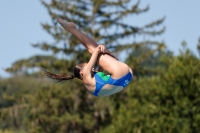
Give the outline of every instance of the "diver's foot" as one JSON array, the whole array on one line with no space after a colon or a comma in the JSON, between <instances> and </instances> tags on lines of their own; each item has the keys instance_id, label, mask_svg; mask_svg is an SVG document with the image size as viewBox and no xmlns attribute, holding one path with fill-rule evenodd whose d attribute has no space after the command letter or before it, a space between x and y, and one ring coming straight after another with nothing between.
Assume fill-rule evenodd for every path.
<instances>
[{"instance_id":1,"label":"diver's foot","mask_svg":"<svg viewBox=\"0 0 200 133\"><path fill-rule=\"evenodd\" d=\"M67 30L70 28L76 28L76 24L72 22L66 22L68 21L61 19L63 18L58 18L58 21L63 28Z\"/></svg>"}]
</instances>

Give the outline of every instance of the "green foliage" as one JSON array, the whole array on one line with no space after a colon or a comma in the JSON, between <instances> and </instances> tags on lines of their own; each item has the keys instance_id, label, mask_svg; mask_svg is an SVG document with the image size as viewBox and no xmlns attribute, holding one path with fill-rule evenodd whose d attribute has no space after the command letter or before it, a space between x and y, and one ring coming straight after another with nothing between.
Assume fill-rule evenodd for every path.
<instances>
[{"instance_id":1,"label":"green foliage","mask_svg":"<svg viewBox=\"0 0 200 133\"><path fill-rule=\"evenodd\" d=\"M45 87L40 90L36 95L35 100L30 103L31 111L29 117L29 127L30 131L35 132L44 132L44 133L48 132L50 133L71 132L75 131L80 132L92 132L100 127L97 127L103 125L108 122L107 121L106 117L109 117L109 109L112 105L108 102L102 106L102 102L106 102L106 99L97 99L87 92L81 83L78 80L75 85L68 82L64 84L58 84L53 87ZM40 101L36 100L40 98ZM98 123L100 125L95 125Z\"/></svg>"},{"instance_id":2,"label":"green foliage","mask_svg":"<svg viewBox=\"0 0 200 133\"><path fill-rule=\"evenodd\" d=\"M157 133L164 132L171 132L175 133L180 132L190 133L199 131L200 115L200 109L198 105L200 104L200 86L199 82L200 78L199 68L200 66L199 59L192 54L186 47L186 43L183 43L184 48L178 57L169 52L164 51L165 47L165 43L149 40L136 40L140 36L145 36L152 37L162 34L165 30L165 26L157 30L157 26L162 26L164 18L159 19L139 27L125 23L126 17L130 17L148 12L149 8L148 6L142 9L139 7L140 3L133 3L129 0L118 0L114 1L106 0L78 0L74 1L70 0L61 1L53 0L49 1L41 0L41 2L48 11L52 21L51 23L41 23L42 27L48 34L54 38L54 42L43 42L33 44L33 47L52 52L51 56L38 55L22 60L16 61L7 71L14 74L12 79L0 79L0 129L12 129L6 132L10 132L16 129L34 133L60 133L65 132L90 133L96 133L100 132L105 133L109 132L117 133L125 132L144 133L153 132ZM88 61L90 55L75 37L58 25L56 18L61 17L69 21L75 22L79 30L83 31L87 35L93 38L99 43L104 43L108 49L120 55L125 51L127 56L126 63L133 68L136 78L128 87L121 92L112 96L103 98L97 98L93 96L87 91L79 80L68 81L63 83L53 84L48 80L39 78L36 70L43 68L56 73L71 73L74 65L81 62ZM62 54L62 58L57 57Z\"/></svg>"},{"instance_id":3,"label":"green foliage","mask_svg":"<svg viewBox=\"0 0 200 133\"><path fill-rule=\"evenodd\" d=\"M20 60L15 62L12 67L7 69L7 71L16 75L24 75L28 76L33 73L35 68L44 68L57 73L70 73L75 64L88 60L90 56L80 42L57 24L57 17L61 17L69 21L74 21L77 25L79 30L83 30L85 34L86 34L94 39L99 43L104 43L108 49L109 49L120 54L125 50L129 50L130 53L139 47L145 47L142 45L148 45L149 47L148 55L153 55L158 50L162 49L163 44L156 41L143 41L137 42L127 38L144 35L147 36L153 36L162 34L166 28L164 27L157 31L152 30L153 28L162 24L164 20L164 18L149 23L143 26L138 27L124 23L126 17L147 12L150 8L148 6L142 9L139 6L139 1L136 3L132 3L128 0L119 0L115 1L103 0L91 0L87 1L83 0L73 1L69 0L63 1L59 1L51 0L49 3L43 0L41 0L42 4L46 7L52 20L52 24L46 23L42 23L42 27L48 34L54 38L54 42L45 42L33 44L33 47L46 51L51 51L54 56L47 56L39 55L31 57L27 59ZM119 95L114 96L112 101L108 99L107 104L105 104L105 99L98 100L95 98L91 98L91 95L86 92L85 88L76 81L64 84L61 85L67 86L66 90L62 89L62 93L58 86L46 87L39 87L38 90L40 90L28 104L28 109L30 109L28 124L31 131L36 132L75 132L73 131L82 132L97 132L102 128L110 124L113 107L114 107L119 105L113 101L118 101L119 99L124 100L124 96L122 95L118 98ZM59 59L55 57L60 54L64 54L64 59ZM143 57L137 61L141 62L144 58L148 58L148 56L141 56ZM150 49L151 45L155 46L156 50ZM129 65L133 66L136 65L130 62ZM89 120L81 120L86 117ZM65 103L66 99L70 104ZM79 91L81 87L83 91ZM111 107L111 103L115 105ZM74 94L77 98L74 99ZM71 106L75 105L79 107Z\"/></svg>"},{"instance_id":4,"label":"green foliage","mask_svg":"<svg viewBox=\"0 0 200 133\"><path fill-rule=\"evenodd\" d=\"M164 67L164 65L162 61L161 60L162 55L164 54L169 58L173 56L171 52L169 51L164 51L161 49L156 49L152 51L153 50L149 47L145 45L142 47L135 48L132 52L131 52L126 60L126 63L129 64L130 67L133 68L134 75L138 78L144 76L150 76L158 74L159 70L158 67ZM163 46L164 48L164 43Z\"/></svg>"},{"instance_id":5,"label":"green foliage","mask_svg":"<svg viewBox=\"0 0 200 133\"><path fill-rule=\"evenodd\" d=\"M150 133L154 132L157 133L163 132L167 132L178 133L176 132L187 133L197 132L200 130L199 126L200 120L200 109L199 105L200 101L199 94L200 96L200 82L199 84L200 76L199 70L200 64L200 60L192 54L187 50L177 57L169 58L163 55L162 62L167 66L162 68L159 75L150 77L142 78L136 80L131 84L127 87L127 102L121 103L119 109L114 112L112 119L112 123L109 127L104 129L102 132L109 132L107 131L118 133L122 132L131 133L141 132ZM166 64L164 63L169 62Z\"/></svg>"},{"instance_id":6,"label":"green foliage","mask_svg":"<svg viewBox=\"0 0 200 133\"><path fill-rule=\"evenodd\" d=\"M26 130L25 122L27 118L27 114L29 113L29 107L28 102L29 104L32 100L32 99L36 93L39 88L47 83L42 80L43 79L39 79L28 77L30 78L19 76L14 76L14 77L6 79L1 79L0 82L0 129L4 129L11 128L16 129L25 128Z\"/></svg>"}]
</instances>

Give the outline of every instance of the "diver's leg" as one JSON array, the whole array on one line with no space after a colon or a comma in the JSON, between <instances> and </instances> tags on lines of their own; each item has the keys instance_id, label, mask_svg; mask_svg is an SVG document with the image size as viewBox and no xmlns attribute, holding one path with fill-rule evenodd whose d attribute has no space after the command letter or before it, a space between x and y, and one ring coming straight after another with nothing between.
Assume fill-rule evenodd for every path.
<instances>
[{"instance_id":1,"label":"diver's leg","mask_svg":"<svg viewBox=\"0 0 200 133\"><path fill-rule=\"evenodd\" d=\"M106 71L115 79L117 79L122 77L128 73L130 69L128 65L113 58L107 54L100 54L100 55L98 59L98 63L101 68Z\"/></svg>"},{"instance_id":2,"label":"diver's leg","mask_svg":"<svg viewBox=\"0 0 200 133\"><path fill-rule=\"evenodd\" d=\"M94 40L87 36L83 33L80 31L76 29L76 25L72 22L68 22L60 18L59 17L58 21L61 25L62 27L68 31L80 41L86 48L89 52L91 54L92 54L94 50L98 45ZM106 49L105 52L105 53L118 60L113 53Z\"/></svg>"},{"instance_id":3,"label":"diver's leg","mask_svg":"<svg viewBox=\"0 0 200 133\"><path fill-rule=\"evenodd\" d=\"M59 17L58 21L62 27L68 31L74 36L85 46L88 51L92 54L94 50L98 45L95 41L84 34L78 30L76 29L76 25L72 22L68 22L60 18Z\"/></svg>"}]
</instances>

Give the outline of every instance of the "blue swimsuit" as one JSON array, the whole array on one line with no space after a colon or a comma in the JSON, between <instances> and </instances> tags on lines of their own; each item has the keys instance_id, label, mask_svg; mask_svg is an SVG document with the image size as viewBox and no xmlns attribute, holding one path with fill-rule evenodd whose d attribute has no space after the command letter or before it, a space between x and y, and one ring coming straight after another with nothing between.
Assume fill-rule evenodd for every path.
<instances>
[{"instance_id":1,"label":"blue swimsuit","mask_svg":"<svg viewBox=\"0 0 200 133\"><path fill-rule=\"evenodd\" d=\"M109 84L109 85L122 86L124 88L128 85L132 78L132 74L130 72L126 74L126 75L121 78L117 79L113 79L110 75L106 75L102 72L96 72L94 75L96 82L96 88L94 92L92 94L96 96L98 96L98 94L104 85Z\"/></svg>"}]
</instances>

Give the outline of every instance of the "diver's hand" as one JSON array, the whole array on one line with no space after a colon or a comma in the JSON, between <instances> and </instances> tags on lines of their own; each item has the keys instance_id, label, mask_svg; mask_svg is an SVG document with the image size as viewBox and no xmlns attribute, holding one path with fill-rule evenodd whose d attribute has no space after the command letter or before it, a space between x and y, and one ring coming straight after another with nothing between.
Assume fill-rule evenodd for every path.
<instances>
[{"instance_id":1,"label":"diver's hand","mask_svg":"<svg viewBox=\"0 0 200 133\"><path fill-rule=\"evenodd\" d=\"M94 52L101 53L105 53L105 46L103 45L99 45L99 46L95 48Z\"/></svg>"},{"instance_id":2,"label":"diver's hand","mask_svg":"<svg viewBox=\"0 0 200 133\"><path fill-rule=\"evenodd\" d=\"M107 49L106 48L104 44L100 44L99 46L101 46L103 50L102 51L104 52L101 52L109 55L117 60L119 59L111 52Z\"/></svg>"},{"instance_id":3,"label":"diver's hand","mask_svg":"<svg viewBox=\"0 0 200 133\"><path fill-rule=\"evenodd\" d=\"M105 53L106 48L105 45L101 44L99 46L101 53Z\"/></svg>"}]
</instances>

